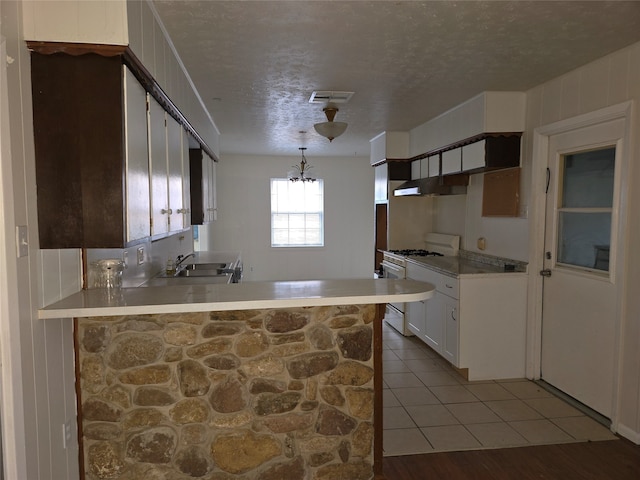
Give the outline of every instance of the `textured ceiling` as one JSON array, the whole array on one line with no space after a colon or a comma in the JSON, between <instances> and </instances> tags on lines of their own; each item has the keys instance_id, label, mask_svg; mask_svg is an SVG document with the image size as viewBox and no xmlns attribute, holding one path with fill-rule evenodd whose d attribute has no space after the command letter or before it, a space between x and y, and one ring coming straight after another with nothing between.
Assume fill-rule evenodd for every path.
<instances>
[{"instance_id":1,"label":"textured ceiling","mask_svg":"<svg viewBox=\"0 0 640 480\"><path fill-rule=\"evenodd\" d=\"M153 0L155 6L175 46L220 131L221 153L297 155L299 146L308 146L307 156L369 155L369 140L382 131L409 130L485 90L510 90L523 91L632 43L640 40L640 1L616 1L501 1L192 1ZM341 107L334 121L348 122L347 132L330 143L315 133L312 124L326 120L321 105L307 103L313 90L355 91L351 101Z\"/></svg>"}]
</instances>

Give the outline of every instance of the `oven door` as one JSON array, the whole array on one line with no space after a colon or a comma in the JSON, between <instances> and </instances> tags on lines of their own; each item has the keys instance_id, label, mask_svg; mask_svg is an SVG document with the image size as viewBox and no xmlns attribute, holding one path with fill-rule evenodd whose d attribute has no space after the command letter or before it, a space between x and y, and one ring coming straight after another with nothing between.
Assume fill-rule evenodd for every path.
<instances>
[{"instance_id":1,"label":"oven door","mask_svg":"<svg viewBox=\"0 0 640 480\"><path fill-rule=\"evenodd\" d=\"M405 314L401 311L395 308L393 304L387 304L386 306L384 319L386 323L392 327L396 330L401 334L405 336L413 336L413 333L407 329L405 321Z\"/></svg>"},{"instance_id":2,"label":"oven door","mask_svg":"<svg viewBox=\"0 0 640 480\"><path fill-rule=\"evenodd\" d=\"M395 279L406 279L406 271L405 267L389 262L383 260L382 265L384 274L384 278Z\"/></svg>"},{"instance_id":3,"label":"oven door","mask_svg":"<svg viewBox=\"0 0 640 480\"><path fill-rule=\"evenodd\" d=\"M406 271L405 267L389 262L383 261L382 264L384 274L383 278L394 279L406 279ZM392 303L393 307L404 315L405 309L405 303Z\"/></svg>"}]
</instances>

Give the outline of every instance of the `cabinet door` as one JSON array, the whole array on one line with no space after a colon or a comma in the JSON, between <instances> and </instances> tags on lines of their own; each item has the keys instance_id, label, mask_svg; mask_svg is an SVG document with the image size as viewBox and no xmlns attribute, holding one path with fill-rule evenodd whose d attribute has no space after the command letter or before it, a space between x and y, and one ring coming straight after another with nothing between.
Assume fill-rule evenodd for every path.
<instances>
[{"instance_id":1,"label":"cabinet door","mask_svg":"<svg viewBox=\"0 0 640 480\"><path fill-rule=\"evenodd\" d=\"M456 173L461 171L462 167L462 148L457 148L455 149L446 151L442 153L442 174Z\"/></svg>"},{"instance_id":2,"label":"cabinet door","mask_svg":"<svg viewBox=\"0 0 640 480\"><path fill-rule=\"evenodd\" d=\"M209 157L205 153L205 157L209 160L209 168L208 191L208 205L209 215L210 221L217 221L217 184L216 186L217 178L216 171L217 167L216 163Z\"/></svg>"},{"instance_id":3,"label":"cabinet door","mask_svg":"<svg viewBox=\"0 0 640 480\"><path fill-rule=\"evenodd\" d=\"M211 165L211 161L207 155L203 153L202 158L202 180L201 178L202 186L203 208L204 219L204 223L208 223L211 222L210 197L210 187Z\"/></svg>"},{"instance_id":4,"label":"cabinet door","mask_svg":"<svg viewBox=\"0 0 640 480\"><path fill-rule=\"evenodd\" d=\"M428 177L436 177L440 175L440 155L436 155L428 157Z\"/></svg>"},{"instance_id":5,"label":"cabinet door","mask_svg":"<svg viewBox=\"0 0 640 480\"><path fill-rule=\"evenodd\" d=\"M485 167L485 149L486 141L482 140L462 147L462 159L463 171L467 171L473 169Z\"/></svg>"},{"instance_id":6,"label":"cabinet door","mask_svg":"<svg viewBox=\"0 0 640 480\"><path fill-rule=\"evenodd\" d=\"M191 209L190 180L191 182L190 173L189 146L189 135L183 127L181 134L182 162L182 181L183 203L182 213L183 219L183 224L184 228L189 228L191 225Z\"/></svg>"},{"instance_id":7,"label":"cabinet door","mask_svg":"<svg viewBox=\"0 0 640 480\"><path fill-rule=\"evenodd\" d=\"M430 299L425 302L424 323L425 327L424 328L423 340L433 349L442 355L444 332L444 296L437 291L436 294Z\"/></svg>"},{"instance_id":8,"label":"cabinet door","mask_svg":"<svg viewBox=\"0 0 640 480\"><path fill-rule=\"evenodd\" d=\"M425 305L425 301L414 302L406 303L406 320L408 329L418 337L422 339L424 332L424 323L425 317L424 313Z\"/></svg>"},{"instance_id":9,"label":"cabinet door","mask_svg":"<svg viewBox=\"0 0 640 480\"><path fill-rule=\"evenodd\" d=\"M447 360L457 367L459 366L458 352L459 336L458 318L459 316L458 301L449 297L443 295L444 315L444 325L445 329L444 334L444 338L442 354Z\"/></svg>"},{"instance_id":10,"label":"cabinet door","mask_svg":"<svg viewBox=\"0 0 640 480\"><path fill-rule=\"evenodd\" d=\"M124 74L125 122L125 157L126 171L125 177L126 189L126 238L127 242L144 238L150 236L151 226L150 222L149 161L147 135L147 118L146 91L127 68L123 67Z\"/></svg>"},{"instance_id":11,"label":"cabinet door","mask_svg":"<svg viewBox=\"0 0 640 480\"><path fill-rule=\"evenodd\" d=\"M375 177L374 184L374 197L376 202L382 202L387 201L388 195L388 168L386 164L379 165L374 168L374 173Z\"/></svg>"},{"instance_id":12,"label":"cabinet door","mask_svg":"<svg viewBox=\"0 0 640 480\"><path fill-rule=\"evenodd\" d=\"M168 172L169 218L169 228L171 232L183 230L184 226L183 203L183 169L182 165L183 161L182 152L182 126L174 119L167 114L167 148Z\"/></svg>"},{"instance_id":13,"label":"cabinet door","mask_svg":"<svg viewBox=\"0 0 640 480\"><path fill-rule=\"evenodd\" d=\"M166 234L169 230L168 180L166 128L165 111L154 98L148 96L149 105L148 130L150 161L151 183L151 212L152 226L151 231L152 235Z\"/></svg>"},{"instance_id":14,"label":"cabinet door","mask_svg":"<svg viewBox=\"0 0 640 480\"><path fill-rule=\"evenodd\" d=\"M416 180L421 178L421 160L416 160L412 162L411 163L411 180Z\"/></svg>"},{"instance_id":15,"label":"cabinet door","mask_svg":"<svg viewBox=\"0 0 640 480\"><path fill-rule=\"evenodd\" d=\"M215 221L217 218L217 203L216 180L216 164L204 151L202 154L202 178L204 219L205 223Z\"/></svg>"}]
</instances>

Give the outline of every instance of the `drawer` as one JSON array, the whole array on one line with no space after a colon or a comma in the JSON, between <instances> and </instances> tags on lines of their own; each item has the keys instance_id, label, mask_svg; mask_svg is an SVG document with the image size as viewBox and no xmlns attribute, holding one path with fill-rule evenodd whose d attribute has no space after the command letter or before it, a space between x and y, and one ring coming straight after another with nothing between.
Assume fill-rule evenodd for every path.
<instances>
[{"instance_id":1,"label":"drawer","mask_svg":"<svg viewBox=\"0 0 640 480\"><path fill-rule=\"evenodd\" d=\"M433 270L423 266L421 266L408 261L406 269L406 277L413 280L425 282L432 284L438 288L439 279L441 275Z\"/></svg>"},{"instance_id":2,"label":"drawer","mask_svg":"<svg viewBox=\"0 0 640 480\"><path fill-rule=\"evenodd\" d=\"M436 285L437 290L450 297L457 299L459 299L459 280L456 278L441 274L439 276L439 281Z\"/></svg>"}]
</instances>

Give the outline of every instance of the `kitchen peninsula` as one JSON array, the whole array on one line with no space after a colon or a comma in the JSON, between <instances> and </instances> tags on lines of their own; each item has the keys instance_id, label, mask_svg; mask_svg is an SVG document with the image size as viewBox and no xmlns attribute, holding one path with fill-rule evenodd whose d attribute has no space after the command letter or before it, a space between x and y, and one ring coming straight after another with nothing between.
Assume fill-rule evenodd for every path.
<instances>
[{"instance_id":1,"label":"kitchen peninsula","mask_svg":"<svg viewBox=\"0 0 640 480\"><path fill-rule=\"evenodd\" d=\"M385 303L393 301L409 302L429 299L435 291L431 284L409 280L365 279L242 283L122 289L116 296L100 290L84 290L38 311L41 319L74 317L77 349L76 362L82 461L88 479L139 479L160 476L200 478L322 479L339 478L365 480L381 474L382 446L382 415L381 324Z\"/></svg>"}]
</instances>

